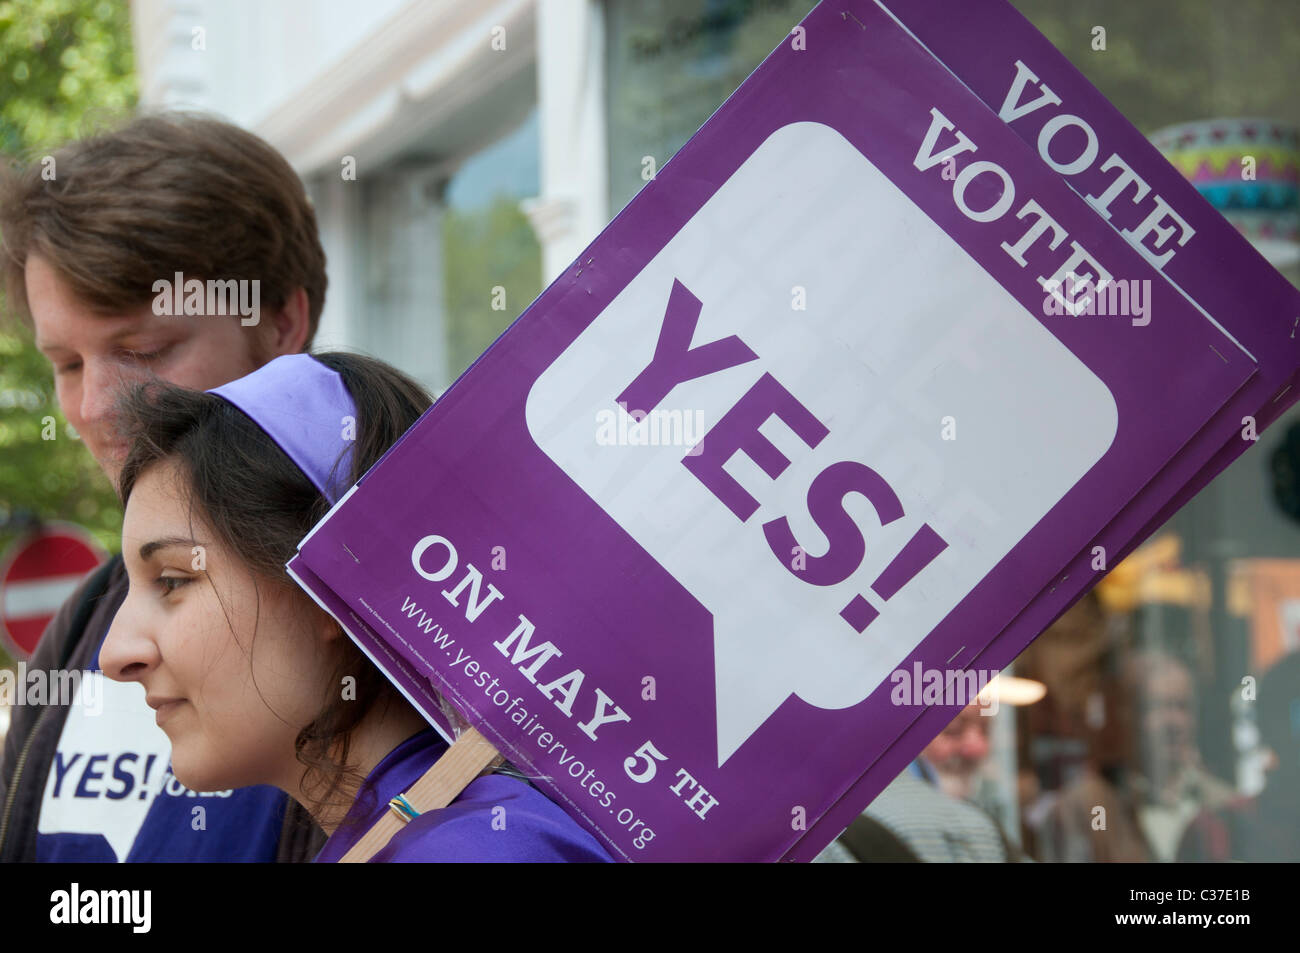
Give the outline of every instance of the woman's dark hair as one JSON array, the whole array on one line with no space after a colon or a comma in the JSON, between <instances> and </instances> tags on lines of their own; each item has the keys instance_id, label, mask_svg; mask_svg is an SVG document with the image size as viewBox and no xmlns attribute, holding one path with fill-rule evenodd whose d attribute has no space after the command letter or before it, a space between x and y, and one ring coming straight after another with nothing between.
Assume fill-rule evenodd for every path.
<instances>
[{"instance_id":1,"label":"woman's dark hair","mask_svg":"<svg viewBox=\"0 0 1300 953\"><path fill-rule=\"evenodd\" d=\"M252 419L220 397L153 380L126 393L120 406L123 422L133 441L119 477L119 494L124 507L137 481L148 468L163 460L175 460L185 478L184 492L192 512L196 507L222 541L261 580L288 587L308 601L283 569L304 536L328 511L329 504L301 470ZM381 361L357 353L331 352L312 356L338 373L357 407L350 486L432 405L432 398L418 383ZM350 639L341 639L342 659L333 684L340 687L347 676L355 678L355 700L335 699L296 738L298 760L324 780L319 794L309 793L319 807L329 803L345 779L364 780L349 764L350 733L376 704L406 704L397 691Z\"/></svg>"}]
</instances>

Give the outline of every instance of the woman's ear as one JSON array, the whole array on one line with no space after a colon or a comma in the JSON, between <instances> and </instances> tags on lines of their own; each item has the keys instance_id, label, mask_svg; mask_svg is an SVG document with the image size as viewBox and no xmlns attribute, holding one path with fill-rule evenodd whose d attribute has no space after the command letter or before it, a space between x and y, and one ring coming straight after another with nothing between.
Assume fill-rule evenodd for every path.
<instances>
[{"instance_id":1,"label":"woman's ear","mask_svg":"<svg viewBox=\"0 0 1300 953\"><path fill-rule=\"evenodd\" d=\"M310 607L315 614L312 629L313 633L322 645L327 645L341 639L346 640L346 634L339 623L332 616L313 602Z\"/></svg>"}]
</instances>

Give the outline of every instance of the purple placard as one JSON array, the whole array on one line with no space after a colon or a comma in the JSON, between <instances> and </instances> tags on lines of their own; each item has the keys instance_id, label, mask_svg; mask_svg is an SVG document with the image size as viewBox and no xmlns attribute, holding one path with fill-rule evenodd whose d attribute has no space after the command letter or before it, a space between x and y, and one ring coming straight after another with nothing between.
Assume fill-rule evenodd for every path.
<instances>
[{"instance_id":1,"label":"purple placard","mask_svg":"<svg viewBox=\"0 0 1300 953\"><path fill-rule=\"evenodd\" d=\"M821 7L804 21L809 49L779 48L627 208L303 544L300 560L348 605L392 626L391 648L431 674L471 720L618 855L636 859L770 859L822 845L837 833L815 825L922 711L892 704L882 674L916 660L928 668L966 667L1257 372L1255 364L1169 286L1007 128L874 5L855 4L852 20ZM1125 280L1150 281L1152 324L1135 330L1125 318L1046 318L1039 277L1064 260L1073 241ZM681 411L707 413L707 435L697 446L639 443L617 398L653 413L671 396ZM1068 231L1064 254L1020 242L1027 223L1014 214L1030 199ZM819 540L788 567L771 549L790 539ZM828 499L868 531L847 536ZM979 146L941 162L961 133ZM758 467L738 457L723 469L729 444L743 445ZM617 440L602 445L597 431L602 410ZM905 572L893 560L902 552L916 557ZM962 430L945 440L943 416Z\"/></svg>"},{"instance_id":2,"label":"purple placard","mask_svg":"<svg viewBox=\"0 0 1300 953\"><path fill-rule=\"evenodd\" d=\"M1160 253L1175 252L1162 266L1162 273L1224 326L1259 360L1261 372L1123 512L1105 532L1087 546L1053 592L1046 593L985 649L979 664L992 669L1003 668L1102 576L1093 566L1092 546L1102 546L1109 566L1116 565L1252 444L1242 414L1253 416L1256 436L1295 402L1300 345L1294 332L1300 319L1300 294L1196 190L1020 13L1003 0L972 0L955 8L938 0L885 0L893 16L1037 150L1041 137L1050 152L1054 134L1042 135L1045 125L1054 119L1063 130L1078 118L1098 135L1097 161L1065 178L1082 195L1095 197L1095 207L1123 175L1128 185L1120 194L1134 201L1140 188L1128 178L1134 175L1148 188L1141 201L1107 203L1108 221L1120 234L1137 226L1156 209L1156 195L1196 233L1183 246L1176 243L1180 230L1171 233ZM940 707L919 718L841 803L819 821L820 833L791 852L789 859L808 859L815 853L810 844L837 835L955 714L956 708ZM1055 154L1057 163L1075 156Z\"/></svg>"}]
</instances>

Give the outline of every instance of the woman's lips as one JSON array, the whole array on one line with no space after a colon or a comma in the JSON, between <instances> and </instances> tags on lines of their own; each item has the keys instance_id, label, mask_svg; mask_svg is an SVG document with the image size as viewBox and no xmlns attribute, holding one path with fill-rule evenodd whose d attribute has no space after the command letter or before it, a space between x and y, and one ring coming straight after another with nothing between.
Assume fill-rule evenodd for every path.
<instances>
[{"instance_id":1,"label":"woman's lips","mask_svg":"<svg viewBox=\"0 0 1300 953\"><path fill-rule=\"evenodd\" d=\"M156 722L159 726L184 703L184 699L152 699L147 701L147 704L156 711Z\"/></svg>"}]
</instances>

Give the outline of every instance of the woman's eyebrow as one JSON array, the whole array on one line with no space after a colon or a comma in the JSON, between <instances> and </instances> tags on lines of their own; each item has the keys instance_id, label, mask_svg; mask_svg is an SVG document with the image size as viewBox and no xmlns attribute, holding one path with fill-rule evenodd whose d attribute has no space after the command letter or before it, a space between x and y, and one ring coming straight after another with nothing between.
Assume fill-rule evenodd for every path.
<instances>
[{"instance_id":1,"label":"woman's eyebrow","mask_svg":"<svg viewBox=\"0 0 1300 953\"><path fill-rule=\"evenodd\" d=\"M147 560L158 550L176 546L183 546L187 548L201 544L192 538L178 537L166 537L141 544L138 555L142 561Z\"/></svg>"}]
</instances>

